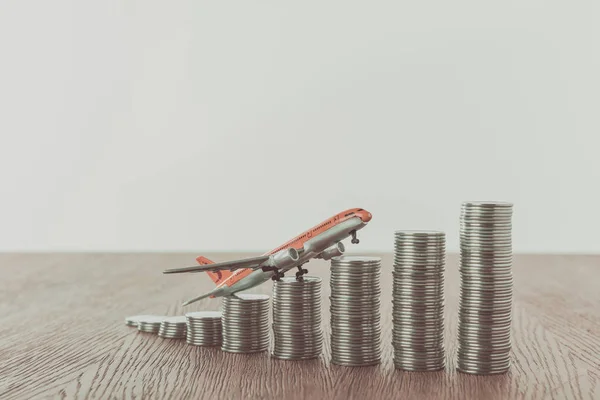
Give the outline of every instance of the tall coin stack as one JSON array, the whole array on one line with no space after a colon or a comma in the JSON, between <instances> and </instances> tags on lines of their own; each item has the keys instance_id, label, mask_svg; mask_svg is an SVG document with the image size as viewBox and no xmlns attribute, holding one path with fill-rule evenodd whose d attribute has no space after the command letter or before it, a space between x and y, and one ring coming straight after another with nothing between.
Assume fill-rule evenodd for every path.
<instances>
[{"instance_id":1,"label":"tall coin stack","mask_svg":"<svg viewBox=\"0 0 600 400\"><path fill-rule=\"evenodd\" d=\"M511 222L513 205L509 203L491 202L466 202L462 205L460 225L460 245L461 249L460 268L461 284L459 314L457 369L461 372L475 374L494 374L506 372L510 367L512 299L512 289L513 285L512 268Z\"/></svg>"},{"instance_id":2,"label":"tall coin stack","mask_svg":"<svg viewBox=\"0 0 600 400\"><path fill-rule=\"evenodd\" d=\"M175 316L173 317L165 317L161 323L160 328L158 334L159 337L173 339L182 339L186 338L186 316Z\"/></svg>"},{"instance_id":3,"label":"tall coin stack","mask_svg":"<svg viewBox=\"0 0 600 400\"><path fill-rule=\"evenodd\" d=\"M273 288L273 320L274 348L272 352L272 356L280 359L297 360L317 358L321 354L323 342L323 335L321 327L321 288L322 278L306 276L301 281L294 278L283 278L279 281L275 281Z\"/></svg>"},{"instance_id":4,"label":"tall coin stack","mask_svg":"<svg viewBox=\"0 0 600 400\"><path fill-rule=\"evenodd\" d=\"M221 321L222 313L218 311L200 311L196 312L190 312L185 315L187 320L186 324L187 328L187 336L186 340L188 344L199 346L221 346L222 342L222 325Z\"/></svg>"},{"instance_id":5,"label":"tall coin stack","mask_svg":"<svg viewBox=\"0 0 600 400\"><path fill-rule=\"evenodd\" d=\"M347 366L360 366L380 364L381 356L380 300L381 288L380 290L381 259L377 257L342 256L333 258L331 264L331 303L330 307L331 315L331 341L332 363Z\"/></svg>"},{"instance_id":6,"label":"tall coin stack","mask_svg":"<svg viewBox=\"0 0 600 400\"><path fill-rule=\"evenodd\" d=\"M394 363L396 368L409 371L435 371L445 368L444 327L444 277L445 255L445 233L436 231L396 231L395 236L395 250L393 280L393 331Z\"/></svg>"},{"instance_id":7,"label":"tall coin stack","mask_svg":"<svg viewBox=\"0 0 600 400\"><path fill-rule=\"evenodd\" d=\"M268 350L269 344L269 295L247 294L234 294L236 295L224 297L222 305L222 321L223 339L221 348L223 351L235 353L249 353L260 352Z\"/></svg>"}]
</instances>

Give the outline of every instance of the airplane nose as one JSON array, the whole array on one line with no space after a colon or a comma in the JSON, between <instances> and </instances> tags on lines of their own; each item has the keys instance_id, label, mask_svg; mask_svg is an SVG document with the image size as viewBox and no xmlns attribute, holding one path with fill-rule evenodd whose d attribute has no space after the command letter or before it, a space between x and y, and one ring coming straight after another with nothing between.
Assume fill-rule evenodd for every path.
<instances>
[{"instance_id":1,"label":"airplane nose","mask_svg":"<svg viewBox=\"0 0 600 400\"><path fill-rule=\"evenodd\" d=\"M365 212L363 215L363 219L362 217L363 222L369 222L372 218L372 214L369 212Z\"/></svg>"}]
</instances>

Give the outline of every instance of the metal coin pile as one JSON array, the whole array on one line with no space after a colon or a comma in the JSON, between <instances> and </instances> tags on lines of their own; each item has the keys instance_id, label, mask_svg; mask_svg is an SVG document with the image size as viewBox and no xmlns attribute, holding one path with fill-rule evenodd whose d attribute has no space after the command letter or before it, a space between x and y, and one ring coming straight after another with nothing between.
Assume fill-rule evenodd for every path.
<instances>
[{"instance_id":1,"label":"metal coin pile","mask_svg":"<svg viewBox=\"0 0 600 400\"><path fill-rule=\"evenodd\" d=\"M360 366L380 364L381 356L380 297L381 291L380 287L381 259L377 257L342 256L333 258L331 264L331 303L330 307L331 317L331 339L332 363L347 366Z\"/></svg>"},{"instance_id":2,"label":"metal coin pile","mask_svg":"<svg viewBox=\"0 0 600 400\"><path fill-rule=\"evenodd\" d=\"M393 331L394 363L396 368L409 371L433 371L443 369L445 365L444 332L444 278L445 256L445 233L435 231L396 231L395 236L395 250L393 280Z\"/></svg>"},{"instance_id":3,"label":"metal coin pile","mask_svg":"<svg viewBox=\"0 0 600 400\"><path fill-rule=\"evenodd\" d=\"M279 281L275 281L273 288L273 319L274 347L271 355L276 358L291 360L297 360L317 358L321 354L323 345L323 333L321 327L321 287L322 279L317 277L304 276L302 280L296 280L296 278L283 278Z\"/></svg>"},{"instance_id":4,"label":"metal coin pile","mask_svg":"<svg viewBox=\"0 0 600 400\"><path fill-rule=\"evenodd\" d=\"M512 255L511 222L513 205L509 203L481 202L465 202L462 206L460 224L460 243L461 251L460 266L461 284L459 314L457 369L462 372L476 374L493 374L506 372L510 366L512 302Z\"/></svg>"},{"instance_id":5,"label":"metal coin pile","mask_svg":"<svg viewBox=\"0 0 600 400\"><path fill-rule=\"evenodd\" d=\"M162 322L166 316L156 316L148 315L146 316L140 316L138 319L138 330L143 332L152 333L158 333Z\"/></svg>"},{"instance_id":6,"label":"metal coin pile","mask_svg":"<svg viewBox=\"0 0 600 400\"><path fill-rule=\"evenodd\" d=\"M236 295L224 297L222 305L222 313L223 339L221 348L223 351L235 353L247 353L260 352L268 350L270 338L269 337L269 295L247 294L234 294Z\"/></svg>"},{"instance_id":7,"label":"metal coin pile","mask_svg":"<svg viewBox=\"0 0 600 400\"><path fill-rule=\"evenodd\" d=\"M200 311L198 312L191 312L186 314L187 340L186 338L187 344L201 346L221 346L222 342L222 325L221 321L222 313L218 311Z\"/></svg>"},{"instance_id":8,"label":"metal coin pile","mask_svg":"<svg viewBox=\"0 0 600 400\"><path fill-rule=\"evenodd\" d=\"M130 316L125 318L125 324L128 326L135 327L137 328L140 321L141 320L148 317L152 317L154 316L146 315L136 315L134 316Z\"/></svg>"},{"instance_id":9,"label":"metal coin pile","mask_svg":"<svg viewBox=\"0 0 600 400\"><path fill-rule=\"evenodd\" d=\"M186 338L186 316L175 316L173 317L165 317L161 323L160 328L158 334L159 337L173 339L182 339Z\"/></svg>"}]
</instances>

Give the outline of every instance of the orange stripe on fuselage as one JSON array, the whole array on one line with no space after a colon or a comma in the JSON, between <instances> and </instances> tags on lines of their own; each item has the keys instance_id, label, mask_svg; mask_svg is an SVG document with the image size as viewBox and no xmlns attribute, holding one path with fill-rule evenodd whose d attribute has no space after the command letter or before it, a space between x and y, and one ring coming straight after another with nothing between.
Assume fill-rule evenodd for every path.
<instances>
[{"instance_id":1,"label":"orange stripe on fuselage","mask_svg":"<svg viewBox=\"0 0 600 400\"><path fill-rule=\"evenodd\" d=\"M330 218L292 239L281 246L271 251L264 254L265 255L270 255L289 248L301 249L307 241L330 229L344 221L357 216L357 212L362 211L360 208L353 208L340 213ZM251 274L254 270L249 268L245 268L236 271L222 283L217 286L220 287L226 285L230 287L245 277Z\"/></svg>"}]
</instances>

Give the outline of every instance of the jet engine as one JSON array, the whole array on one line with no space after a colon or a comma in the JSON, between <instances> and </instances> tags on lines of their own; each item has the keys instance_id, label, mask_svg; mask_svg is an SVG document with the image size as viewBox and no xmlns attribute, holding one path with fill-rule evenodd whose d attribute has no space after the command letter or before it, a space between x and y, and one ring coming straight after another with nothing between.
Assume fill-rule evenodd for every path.
<instances>
[{"instance_id":1,"label":"jet engine","mask_svg":"<svg viewBox=\"0 0 600 400\"><path fill-rule=\"evenodd\" d=\"M345 247L342 242L337 242L337 243L331 246L319 254L317 258L320 258L326 260L330 260L331 258L343 255L345 251Z\"/></svg>"},{"instance_id":2,"label":"jet engine","mask_svg":"<svg viewBox=\"0 0 600 400\"><path fill-rule=\"evenodd\" d=\"M269 264L274 267L276 267L281 270L290 267L299 260L299 255L297 250L293 248L289 248L278 252L272 255L269 261Z\"/></svg>"}]
</instances>

